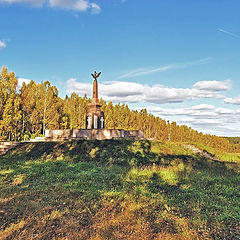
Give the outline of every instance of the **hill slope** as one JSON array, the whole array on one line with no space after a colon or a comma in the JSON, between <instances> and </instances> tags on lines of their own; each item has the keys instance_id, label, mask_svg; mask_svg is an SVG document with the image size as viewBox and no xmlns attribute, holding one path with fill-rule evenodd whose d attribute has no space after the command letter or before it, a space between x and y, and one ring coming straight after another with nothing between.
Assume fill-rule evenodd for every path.
<instances>
[{"instance_id":1,"label":"hill slope","mask_svg":"<svg viewBox=\"0 0 240 240\"><path fill-rule=\"evenodd\" d=\"M146 141L107 140L105 141L82 141L58 143L26 143L10 151L5 155L0 157L0 239L240 239L240 234L240 174L240 167L239 162L231 163L208 160L178 145Z\"/></svg>"}]
</instances>

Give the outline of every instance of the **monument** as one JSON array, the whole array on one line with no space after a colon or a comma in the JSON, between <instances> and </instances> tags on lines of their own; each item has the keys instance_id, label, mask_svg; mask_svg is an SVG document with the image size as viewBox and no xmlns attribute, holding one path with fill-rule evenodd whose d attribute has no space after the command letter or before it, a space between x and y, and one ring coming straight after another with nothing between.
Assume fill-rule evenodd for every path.
<instances>
[{"instance_id":1,"label":"monument","mask_svg":"<svg viewBox=\"0 0 240 240\"><path fill-rule=\"evenodd\" d=\"M101 72L97 73L96 71L92 74L91 74L94 79L93 86L93 90L92 101L88 106L88 111L86 117L86 129L104 129L104 114L102 110L101 112L101 105L98 98L98 84L97 80L101 74Z\"/></svg>"},{"instance_id":2,"label":"monument","mask_svg":"<svg viewBox=\"0 0 240 240\"><path fill-rule=\"evenodd\" d=\"M94 79L93 86L93 91L91 103L88 105L88 109L85 120L86 124L85 129L65 129L53 130L45 129L45 141L60 141L83 140L91 140L95 139L99 140L110 139L144 139L144 135L143 131L137 130L112 129L105 129L105 122L104 113L101 109L101 104L98 98L98 83L97 81L101 74L101 72L97 73L96 71L92 74L91 74Z\"/></svg>"}]
</instances>

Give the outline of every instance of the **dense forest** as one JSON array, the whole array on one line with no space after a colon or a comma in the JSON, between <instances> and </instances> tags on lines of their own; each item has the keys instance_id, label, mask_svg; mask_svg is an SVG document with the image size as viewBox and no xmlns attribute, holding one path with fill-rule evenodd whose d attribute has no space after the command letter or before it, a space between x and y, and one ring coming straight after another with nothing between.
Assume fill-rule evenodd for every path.
<instances>
[{"instance_id":1,"label":"dense forest","mask_svg":"<svg viewBox=\"0 0 240 240\"><path fill-rule=\"evenodd\" d=\"M229 141L235 144L240 144L240 137L226 137Z\"/></svg>"},{"instance_id":2,"label":"dense forest","mask_svg":"<svg viewBox=\"0 0 240 240\"><path fill-rule=\"evenodd\" d=\"M44 133L45 129L57 129L80 128L85 128L85 116L87 111L87 107L91 100L86 97L88 96L80 97L75 92L63 99L58 96L58 90L55 86L51 86L49 81L38 83L32 81L28 84L23 83L21 89L18 89L18 80L13 72L9 73L7 68L3 67L0 74L0 139L16 141L29 139ZM217 149L229 152L240 152L240 143L231 141L226 138L200 133L184 125L180 126L173 122L171 123L160 118L147 113L146 109L139 111L129 109L128 105L124 104L117 104L115 105L111 102L107 102L101 99L102 109L105 114L105 127L109 129L143 130L146 138L150 138L163 141L182 142L197 143L216 148Z\"/></svg>"}]
</instances>

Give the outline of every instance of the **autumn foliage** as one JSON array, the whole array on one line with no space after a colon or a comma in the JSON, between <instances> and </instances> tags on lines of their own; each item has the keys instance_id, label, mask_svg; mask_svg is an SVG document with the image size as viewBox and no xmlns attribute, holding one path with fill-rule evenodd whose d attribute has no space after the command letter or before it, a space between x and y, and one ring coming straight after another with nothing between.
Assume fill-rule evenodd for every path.
<instances>
[{"instance_id":1,"label":"autumn foliage","mask_svg":"<svg viewBox=\"0 0 240 240\"><path fill-rule=\"evenodd\" d=\"M22 140L28 140L37 136L44 134L45 129L57 129L80 128L85 128L85 117L87 110L87 106L90 101L86 96L81 97L72 92L71 96L66 96L64 100L58 96L58 91L56 87L51 85L49 81L38 83L32 81L28 84L23 83L21 89L17 88L18 84L18 80L13 72L9 73L7 68L3 66L0 76L0 139L17 141ZM117 104L115 105L111 102L108 103L101 99L102 109L105 114L105 127L109 129L143 130L146 138L174 142L185 142L204 145L226 152L240 152L240 146L239 142L232 142L225 138L200 133L184 125L180 126L173 122L171 123L160 118L147 113L146 108L140 111L130 110L127 104Z\"/></svg>"}]
</instances>

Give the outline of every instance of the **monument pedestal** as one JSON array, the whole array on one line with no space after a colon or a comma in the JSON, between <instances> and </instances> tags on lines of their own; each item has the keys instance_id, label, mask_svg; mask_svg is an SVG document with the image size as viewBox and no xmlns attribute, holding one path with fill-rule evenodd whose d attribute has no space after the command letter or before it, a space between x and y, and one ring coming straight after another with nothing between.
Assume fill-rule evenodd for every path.
<instances>
[{"instance_id":1,"label":"monument pedestal","mask_svg":"<svg viewBox=\"0 0 240 240\"><path fill-rule=\"evenodd\" d=\"M89 129L103 129L104 127L104 114L102 110L101 112L101 107L102 105L100 103L96 104L90 103L88 106L88 111L86 119L86 128Z\"/></svg>"}]
</instances>

